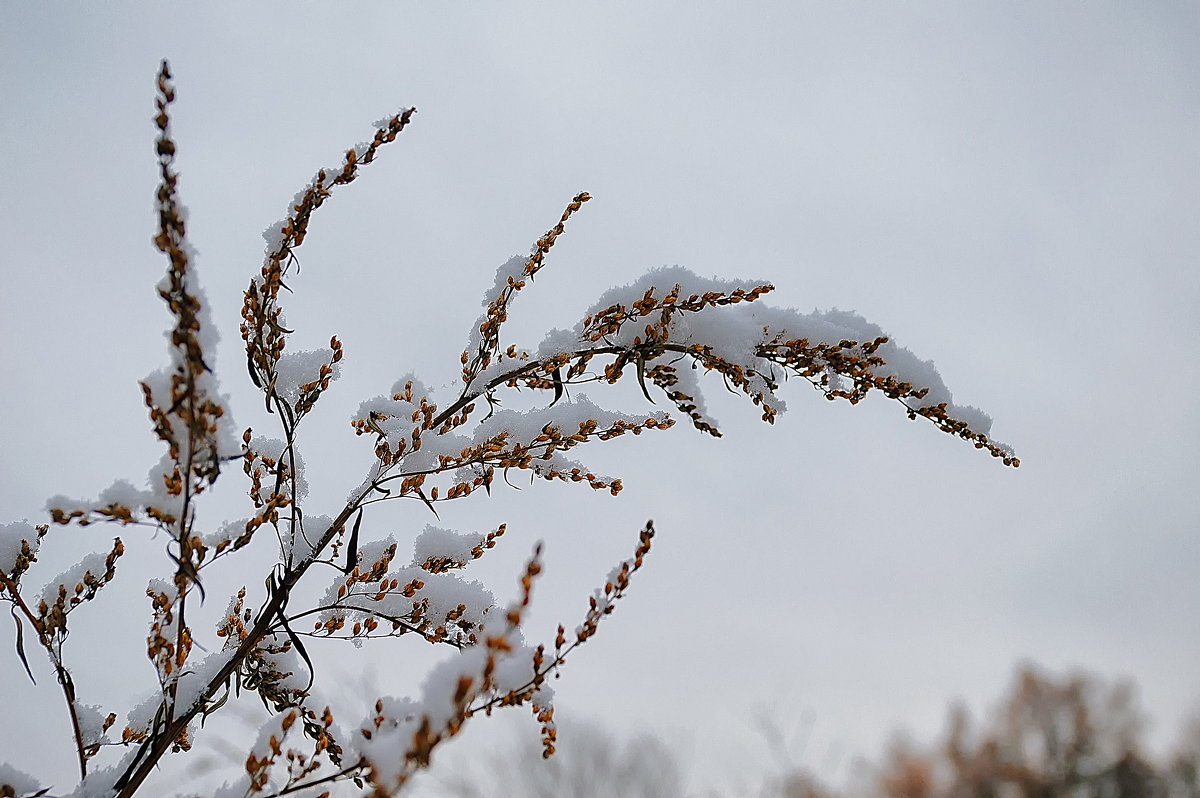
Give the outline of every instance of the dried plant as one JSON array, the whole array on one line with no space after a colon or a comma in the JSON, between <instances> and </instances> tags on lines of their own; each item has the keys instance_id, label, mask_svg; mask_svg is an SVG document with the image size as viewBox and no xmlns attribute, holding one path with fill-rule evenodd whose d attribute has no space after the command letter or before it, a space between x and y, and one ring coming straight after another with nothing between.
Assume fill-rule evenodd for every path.
<instances>
[{"instance_id":1,"label":"dried plant","mask_svg":"<svg viewBox=\"0 0 1200 798\"><path fill-rule=\"evenodd\" d=\"M118 722L116 714L82 703L63 652L70 615L115 579L122 541L52 580L40 597L29 597L20 584L49 529L22 522L0 527L0 597L10 604L16 627L16 657L33 678L27 658L34 643L48 655L66 704L81 780L73 795L134 795L169 753L189 750L202 722L235 694L254 692L274 713L247 754L243 774L220 795L328 795L339 783L373 796L394 795L467 720L503 706L526 705L541 723L545 756L555 751L553 694L547 682L574 649L591 639L651 550L654 528L648 521L633 552L591 597L581 624L544 645L527 645L520 628L542 560L536 549L520 577L520 598L507 608L457 573L495 546L507 527L467 535L431 527L413 540L414 559L403 565L396 539L362 540L363 517L378 503L414 498L430 508L466 497L513 471L619 493L622 480L596 473L566 455L585 443L667 429L675 423L667 413L623 414L603 409L568 388L587 382L614 383L631 372L646 397L660 390L701 432L721 434L703 406L697 374L715 372L730 390L745 393L770 423L784 407L775 392L788 377L803 377L828 399L856 403L875 390L900 403L909 418L921 417L1015 467L1012 451L987 437L988 418L974 409L954 406L937 373L854 313L800 313L762 305L772 285L704 280L680 268L653 271L634 284L607 292L574 330L552 332L536 351L500 343L511 300L537 275L569 219L591 198L578 193L529 254L503 264L461 360L461 388L438 398L413 376L400 379L388 394L363 402L351 425L374 445L366 475L333 517L308 513L298 428L339 374L344 349L336 336L319 351L292 352L281 300L315 212L413 122L413 107L379 122L370 142L346 151L340 167L320 171L292 203L285 219L267 231L267 257L245 292L241 328L248 373L280 427L279 439L237 432L214 369L214 331L197 281L179 194L169 108L175 97L167 62L162 63L157 90L158 230L153 242L169 261L158 291L170 311L169 364L141 383L153 430L167 450L142 489L120 480L91 502L52 498L48 507L54 524L113 523L164 532L169 542L166 571L147 588L151 609L146 653L159 679L153 695ZM354 640L406 636L454 650L429 676L418 699L380 697L366 719L344 726L311 696L316 673L304 641L316 637ZM205 656L196 655L198 629L191 623L211 568L261 539L265 528L279 555L257 600L245 586L232 597ZM197 504L224 471L240 461L252 512L247 518L213 527L201 522ZM0 766L0 795L44 794L35 780L8 765ZM516 388L547 397L545 406L525 412L499 408L501 393ZM313 607L294 607L294 588L323 580L327 592ZM110 747L120 749L104 762L92 760Z\"/></svg>"}]
</instances>

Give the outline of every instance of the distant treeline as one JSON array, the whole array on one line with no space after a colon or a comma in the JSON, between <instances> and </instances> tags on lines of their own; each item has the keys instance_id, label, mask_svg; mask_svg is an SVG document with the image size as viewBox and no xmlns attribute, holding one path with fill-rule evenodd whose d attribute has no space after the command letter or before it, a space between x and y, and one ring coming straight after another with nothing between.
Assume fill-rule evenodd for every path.
<instances>
[{"instance_id":1,"label":"distant treeline","mask_svg":"<svg viewBox=\"0 0 1200 798\"><path fill-rule=\"evenodd\" d=\"M894 742L859 793L889 798L1200 798L1200 717L1190 724L1167 756L1151 757L1144 743L1145 716L1138 706L1133 682L1125 681L1110 685L1079 671L1059 678L1034 665L1020 665L1004 700L982 722L976 722L962 705L953 706L942 740L927 746L904 740ZM833 798L842 795L802 773L793 773L778 781L771 793L780 798Z\"/></svg>"},{"instance_id":2,"label":"distant treeline","mask_svg":"<svg viewBox=\"0 0 1200 798\"><path fill-rule=\"evenodd\" d=\"M925 744L900 735L879 758L858 769L847 785L831 787L800 766L761 773L742 773L741 783L755 785L732 793L689 781L674 751L657 739L619 740L592 727L573 728L558 754L544 763L536 746L520 747L469 763L455 763L452 776L438 778L439 788L430 794L468 798L508 795L526 798L870 798L1200 798L1200 715L1187 727L1166 754L1152 755L1144 742L1145 715L1138 705L1132 681L1109 683L1080 671L1060 677L1032 664L1019 665L1007 694L983 719L974 719L961 703L952 707L942 739Z\"/></svg>"}]
</instances>

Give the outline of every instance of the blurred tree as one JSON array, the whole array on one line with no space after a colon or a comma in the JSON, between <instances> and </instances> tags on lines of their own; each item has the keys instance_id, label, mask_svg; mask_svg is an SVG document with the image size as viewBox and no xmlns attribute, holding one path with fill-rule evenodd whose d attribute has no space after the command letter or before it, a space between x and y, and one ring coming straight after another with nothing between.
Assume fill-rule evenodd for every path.
<instances>
[{"instance_id":1,"label":"blurred tree","mask_svg":"<svg viewBox=\"0 0 1200 798\"><path fill-rule=\"evenodd\" d=\"M1166 794L1169 798L1200 798L1200 715L1196 715L1185 729L1177 745L1176 750L1164 774Z\"/></svg>"},{"instance_id":2,"label":"blurred tree","mask_svg":"<svg viewBox=\"0 0 1200 798\"><path fill-rule=\"evenodd\" d=\"M1059 679L1029 664L1019 666L1008 695L985 726L986 732L974 735L969 714L960 704L951 710L946 737L939 749L924 756L905 748L894 750L880 775L880 791L889 798L1154 798L1166 794L1163 775L1142 755L1140 739L1144 724L1130 682L1109 685L1078 671Z\"/></svg>"},{"instance_id":3,"label":"blurred tree","mask_svg":"<svg viewBox=\"0 0 1200 798\"><path fill-rule=\"evenodd\" d=\"M936 795L935 774L936 762L916 751L906 739L901 737L894 740L888 753L888 759L880 778L881 793L888 798L932 798Z\"/></svg>"},{"instance_id":4,"label":"blurred tree","mask_svg":"<svg viewBox=\"0 0 1200 798\"><path fill-rule=\"evenodd\" d=\"M818 780L810 774L802 770L794 770L775 780L770 781L761 794L763 798L833 798L834 794Z\"/></svg>"},{"instance_id":5,"label":"blurred tree","mask_svg":"<svg viewBox=\"0 0 1200 798\"><path fill-rule=\"evenodd\" d=\"M685 794L682 775L674 753L655 736L640 736L621 741L598 726L584 723L559 721L567 729L554 757L543 757L543 748L536 737L524 734L515 736L516 744L508 751L501 751L482 759L477 756L453 764L453 775L442 777L442 794L456 798L491 798L495 796L519 796L527 798L679 798Z\"/></svg>"}]
</instances>

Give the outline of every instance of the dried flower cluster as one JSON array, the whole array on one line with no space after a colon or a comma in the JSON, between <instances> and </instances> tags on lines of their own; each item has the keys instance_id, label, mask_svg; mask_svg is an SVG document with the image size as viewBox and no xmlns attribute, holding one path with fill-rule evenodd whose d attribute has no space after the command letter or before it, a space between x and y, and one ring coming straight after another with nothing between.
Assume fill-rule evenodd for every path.
<instances>
[{"instance_id":1,"label":"dried flower cluster","mask_svg":"<svg viewBox=\"0 0 1200 798\"><path fill-rule=\"evenodd\" d=\"M520 599L502 610L490 592L458 575L504 536L503 524L486 533L462 533L430 526L413 540L411 561L393 536L363 539L364 519L379 502L413 499L430 508L464 498L513 471L618 493L623 483L570 458L582 445L674 425L666 413L623 414L604 409L569 388L588 382L611 384L632 372L646 397L659 390L703 432L721 434L703 406L697 375L715 371L730 389L746 394L769 423L785 408L776 391L790 375L804 378L829 398L858 402L874 389L902 404L910 418L921 416L1015 466L1011 451L986 436L987 418L971 408L955 408L936 373L854 314L801 314L760 302L773 286L704 280L681 269L662 270L603 296L573 331L553 331L536 351L500 343L512 299L536 276L568 221L591 197L580 192L526 256L503 264L461 358L461 388L439 397L413 376L401 377L387 394L363 402L350 425L372 444L365 477L333 517L310 513L297 430L340 373L343 346L335 335L324 350L292 352L281 297L314 213L410 124L415 108L381 120L370 142L347 151L339 168L320 171L292 203L285 219L268 230L265 262L244 293L241 330L249 376L279 424L281 438L236 433L213 367L215 335L195 275L178 188L168 110L175 96L165 61L158 77L156 126L159 169L157 246L169 259L159 291L172 317L168 365L141 384L152 428L167 450L142 489L120 480L92 501L51 498L50 515L55 524L114 522L162 531L168 543L166 576L151 581L147 652L158 682L147 700L127 714L125 723L78 699L63 652L69 616L115 578L122 540L52 581L39 601L26 598L20 584L49 529L22 523L0 527L0 598L13 605L18 655L27 670L26 626L50 659L67 705L83 784L75 794L132 796L170 753L190 749L204 719L241 693L255 693L274 713L247 754L243 773L221 796L328 795L335 784L351 785L372 796L394 795L471 717L506 706L527 705L541 724L546 757L555 749L553 693L548 682L573 650L592 638L645 561L655 530L648 521L631 558L619 564L595 593L573 635L560 626L552 646L526 644L521 628L542 563L539 546L520 575ZM344 725L311 697L316 670L305 646L325 638L363 640L394 635L445 645L449 657L430 674L417 698L380 697L362 722ZM256 610L245 586L233 596L211 639L192 625L188 611L205 598L205 570L255 543L279 549ZM200 524L196 503L230 461L241 461L252 512L247 518L211 527ZM543 392L545 406L524 412L502 409L500 394L511 388ZM8 767L0 770L3 794L39 794L37 783ZM294 607L296 585L319 583L325 573L325 596L309 607ZM89 761L105 747L118 749L101 767Z\"/></svg>"}]
</instances>

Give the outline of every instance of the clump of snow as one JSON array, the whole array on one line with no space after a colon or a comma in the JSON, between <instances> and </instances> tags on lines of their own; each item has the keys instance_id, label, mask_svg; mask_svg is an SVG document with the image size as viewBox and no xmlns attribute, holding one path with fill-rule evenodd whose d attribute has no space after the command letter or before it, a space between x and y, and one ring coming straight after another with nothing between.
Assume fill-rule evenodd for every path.
<instances>
[{"instance_id":1,"label":"clump of snow","mask_svg":"<svg viewBox=\"0 0 1200 798\"><path fill-rule=\"evenodd\" d=\"M183 502L182 495L171 494L167 487L168 482L174 475L177 465L168 453L164 453L157 464L151 468L147 476L148 488L147 504L163 511L168 512L178 518L182 512Z\"/></svg>"},{"instance_id":2,"label":"clump of snow","mask_svg":"<svg viewBox=\"0 0 1200 798\"><path fill-rule=\"evenodd\" d=\"M270 759L273 755L273 748L279 746L294 726L297 715L296 710L290 708L277 713L266 721L260 728L256 741L248 752L248 756L253 756L263 759Z\"/></svg>"},{"instance_id":3,"label":"clump of snow","mask_svg":"<svg viewBox=\"0 0 1200 798\"><path fill-rule=\"evenodd\" d=\"M362 402L352 421L369 420L375 431L384 435L388 445L396 451L404 441L406 446L410 441L415 429L419 429L419 421L413 419L419 410L421 398L429 396L429 389L412 374L407 374L399 379L392 387L390 394L378 396ZM411 399L404 398L411 395Z\"/></svg>"},{"instance_id":4,"label":"clump of snow","mask_svg":"<svg viewBox=\"0 0 1200 798\"><path fill-rule=\"evenodd\" d=\"M5 762L0 761L0 788L7 787L11 788L16 796L30 795L39 791L40 785L34 778Z\"/></svg>"},{"instance_id":5,"label":"clump of snow","mask_svg":"<svg viewBox=\"0 0 1200 798\"><path fill-rule=\"evenodd\" d=\"M199 535L204 546L211 548L215 548L223 543L228 543L244 534L250 518L243 518L238 520L222 522L215 531L204 532Z\"/></svg>"},{"instance_id":6,"label":"clump of snow","mask_svg":"<svg viewBox=\"0 0 1200 798\"><path fill-rule=\"evenodd\" d=\"M547 359L562 354L568 353L580 348L581 343L578 331L553 328L545 335L535 354L538 359Z\"/></svg>"},{"instance_id":7,"label":"clump of snow","mask_svg":"<svg viewBox=\"0 0 1200 798\"><path fill-rule=\"evenodd\" d=\"M420 704L424 714L428 716L435 727L442 726L454 716L458 710L454 698L459 689L460 679L472 679L473 689L472 694L477 693L482 685L483 672L490 653L486 646L472 646L455 653L433 667L426 675L422 682Z\"/></svg>"},{"instance_id":8,"label":"clump of snow","mask_svg":"<svg viewBox=\"0 0 1200 798\"><path fill-rule=\"evenodd\" d=\"M0 525L0 572L11 574L22 551L22 541L26 541L31 551L35 554L40 545L40 539L35 528L27 522L23 521Z\"/></svg>"},{"instance_id":9,"label":"clump of snow","mask_svg":"<svg viewBox=\"0 0 1200 798\"><path fill-rule=\"evenodd\" d=\"M335 618L352 620L377 614L385 617L412 618L415 625L428 620L430 632L439 626L446 626L453 639L466 638L472 630L478 629L495 603L493 594L477 581L466 580L454 573L431 573L413 565L388 570L377 583L354 585L352 591L338 597L345 580L341 577L335 577L318 606L329 607L319 616L322 622ZM401 590L376 591L374 585L393 580L402 588L418 582L422 585L406 597ZM382 553L373 551L373 545L360 548L360 562L369 566ZM456 619L452 622L446 619L452 615Z\"/></svg>"},{"instance_id":10,"label":"clump of snow","mask_svg":"<svg viewBox=\"0 0 1200 798\"><path fill-rule=\"evenodd\" d=\"M366 475L361 483L350 491L347 495L346 501L350 504L357 504L363 497L366 492L370 490L372 485L384 474L385 467L380 460L374 460L368 469Z\"/></svg>"},{"instance_id":11,"label":"clump of snow","mask_svg":"<svg viewBox=\"0 0 1200 798\"><path fill-rule=\"evenodd\" d=\"M215 369L215 359L220 337L209 315L209 302L197 276L194 253L186 241L182 242L189 255L188 270L184 277L184 291L196 300L195 315L197 326L195 331L206 369L193 376L197 397L213 402L220 407L221 412L216 420L217 430L213 440L197 441L197 448L217 459L235 457L241 450L234 419L230 408L228 395L221 393ZM173 343L174 328L163 331L167 340L170 365L151 373L143 381L151 390L155 405L168 410L167 418L183 441L189 433L187 424L177 409L170 411L175 405L171 397L172 375L190 372L184 351ZM165 276L159 284L159 291L169 291L169 277Z\"/></svg>"},{"instance_id":12,"label":"clump of snow","mask_svg":"<svg viewBox=\"0 0 1200 798\"><path fill-rule=\"evenodd\" d=\"M277 252L284 240L284 230L288 224L287 220L280 220L270 225L267 229L263 231L262 236L265 242L265 250L267 254Z\"/></svg>"},{"instance_id":13,"label":"clump of snow","mask_svg":"<svg viewBox=\"0 0 1200 798\"><path fill-rule=\"evenodd\" d=\"M198 660L189 660L185 669L178 675L175 702L177 715L189 709L201 699L204 690L221 669L227 665L236 653L236 647L227 647L211 653Z\"/></svg>"},{"instance_id":14,"label":"clump of snow","mask_svg":"<svg viewBox=\"0 0 1200 798\"><path fill-rule=\"evenodd\" d=\"M968 424L971 429L977 432L986 433L990 430L993 420L991 416L978 408L970 405L958 405L950 403L947 410L951 416ZM1003 444L997 444L1007 450L1011 449Z\"/></svg>"},{"instance_id":15,"label":"clump of snow","mask_svg":"<svg viewBox=\"0 0 1200 798\"><path fill-rule=\"evenodd\" d=\"M118 765L91 770L75 788L69 793L64 794L61 798L110 798L118 792L114 786L123 773L130 767L134 759L140 752L137 747L132 747L122 756Z\"/></svg>"},{"instance_id":16,"label":"clump of snow","mask_svg":"<svg viewBox=\"0 0 1200 798\"><path fill-rule=\"evenodd\" d=\"M382 129L389 128L394 118L401 117L407 113L415 113L417 108L409 106L404 106L394 114L380 118L371 124L377 129Z\"/></svg>"},{"instance_id":17,"label":"clump of snow","mask_svg":"<svg viewBox=\"0 0 1200 798\"><path fill-rule=\"evenodd\" d=\"M535 652L535 648L522 644L498 662L494 674L495 688L496 692L503 694L522 688L530 682L535 676L533 656Z\"/></svg>"},{"instance_id":18,"label":"clump of snow","mask_svg":"<svg viewBox=\"0 0 1200 798\"><path fill-rule=\"evenodd\" d=\"M142 507L153 502L154 497L151 492L137 488L127 480L119 479L100 493L96 502L97 506L120 505L132 508Z\"/></svg>"},{"instance_id":19,"label":"clump of snow","mask_svg":"<svg viewBox=\"0 0 1200 798\"><path fill-rule=\"evenodd\" d=\"M283 355L277 363L275 389L290 405L295 406L301 395L300 386L317 382L320 378L321 367L328 365L332 368L332 378L337 379L341 373L341 362L333 362L334 352L331 348L320 348L315 350L291 352Z\"/></svg>"},{"instance_id":20,"label":"clump of snow","mask_svg":"<svg viewBox=\"0 0 1200 798\"><path fill-rule=\"evenodd\" d=\"M41 600L52 606L60 594L60 587L65 588L68 601L75 595L75 586L83 584L87 573L98 579L103 577L107 570L106 561L106 555L101 553L92 553L84 557L77 563L69 568L49 582L44 588L41 594Z\"/></svg>"},{"instance_id":21,"label":"clump of snow","mask_svg":"<svg viewBox=\"0 0 1200 798\"><path fill-rule=\"evenodd\" d=\"M155 691L146 695L144 699L135 705L126 715L126 726L135 732L149 733L163 700L163 695L161 691Z\"/></svg>"},{"instance_id":22,"label":"clump of snow","mask_svg":"<svg viewBox=\"0 0 1200 798\"><path fill-rule=\"evenodd\" d=\"M79 723L81 735L85 746L99 745L111 742L103 728L107 714L98 705L76 704L76 712Z\"/></svg>"},{"instance_id":23,"label":"clump of snow","mask_svg":"<svg viewBox=\"0 0 1200 798\"><path fill-rule=\"evenodd\" d=\"M348 755L362 757L371 764L375 781L383 785L397 785L407 764L405 755L409 750L424 713L424 707L413 699L385 696L378 699L376 709L365 717L359 727L368 734L357 733L351 736L347 750Z\"/></svg>"},{"instance_id":24,"label":"clump of snow","mask_svg":"<svg viewBox=\"0 0 1200 798\"><path fill-rule=\"evenodd\" d=\"M53 496L46 502L46 509L60 511L68 516L77 514L89 517L115 505L124 507L131 511L134 520L143 520L149 507L178 518L182 511L182 495L170 493L166 486L175 478L178 466L168 453L164 453L157 464L150 469L147 476L148 489L139 489L126 480L120 478L100 493L97 499L87 500L72 498L61 494ZM238 454L242 450L238 443Z\"/></svg>"},{"instance_id":25,"label":"clump of snow","mask_svg":"<svg viewBox=\"0 0 1200 798\"><path fill-rule=\"evenodd\" d=\"M245 798L246 795L252 794L250 778L248 774L242 773L233 781L226 781L221 787L216 789L212 794L212 798ZM192 798L186 794L180 794L178 798Z\"/></svg>"},{"instance_id":26,"label":"clump of snow","mask_svg":"<svg viewBox=\"0 0 1200 798\"><path fill-rule=\"evenodd\" d=\"M329 515L314 515L304 517L290 535L284 536L284 558L286 562L293 564L309 559L315 554L316 548L322 539L332 526L333 520Z\"/></svg>"},{"instance_id":27,"label":"clump of snow","mask_svg":"<svg viewBox=\"0 0 1200 798\"><path fill-rule=\"evenodd\" d=\"M304 475L304 462L298 450L294 445L289 449L284 440L257 435L250 442L248 447L252 455L250 463L251 472L256 473L268 491L275 485L275 475L279 470L281 462L290 471L294 468L294 491L288 480L283 480L279 491L296 502L303 500L308 495L308 484Z\"/></svg>"},{"instance_id":28,"label":"clump of snow","mask_svg":"<svg viewBox=\"0 0 1200 798\"><path fill-rule=\"evenodd\" d=\"M414 543L414 552L413 565L419 566L428 561L447 561L460 564L468 562L473 558L473 549L483 544L487 535L480 533L460 533L427 524L422 533L418 535Z\"/></svg>"},{"instance_id":29,"label":"clump of snow","mask_svg":"<svg viewBox=\"0 0 1200 798\"><path fill-rule=\"evenodd\" d=\"M466 350L470 356L477 350L481 340L481 334L480 329L488 319L486 310L502 293L506 289L510 282L518 282L526 279L524 272L525 267L529 259L528 256L515 255L500 265L496 271L493 286L485 293L480 305L485 308L485 313L480 315L470 332ZM509 308L515 298L515 294L509 300Z\"/></svg>"},{"instance_id":30,"label":"clump of snow","mask_svg":"<svg viewBox=\"0 0 1200 798\"><path fill-rule=\"evenodd\" d=\"M389 561L395 555L395 550L398 545L394 535L389 535L385 538L371 541L362 541L359 546L357 564L365 570L369 569L374 563L384 560Z\"/></svg>"}]
</instances>

